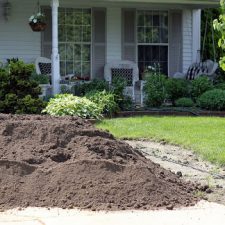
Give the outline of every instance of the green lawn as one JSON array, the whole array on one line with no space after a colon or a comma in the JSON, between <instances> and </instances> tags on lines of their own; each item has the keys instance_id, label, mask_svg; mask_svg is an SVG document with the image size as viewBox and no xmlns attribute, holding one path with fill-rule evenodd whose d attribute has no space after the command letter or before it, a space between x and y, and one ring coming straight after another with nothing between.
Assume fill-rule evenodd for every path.
<instances>
[{"instance_id":1,"label":"green lawn","mask_svg":"<svg viewBox=\"0 0 225 225\"><path fill-rule=\"evenodd\" d=\"M123 118L119 118L115 119L105 120L97 124L97 127L102 129L109 130L115 137L120 138L124 138L139 139L144 138L159 141L163 140L169 143L179 145L191 149L196 152L200 155L205 159L212 162L220 164L225 165L225 118L205 117L157 117L145 116L143 117Z\"/></svg>"}]
</instances>

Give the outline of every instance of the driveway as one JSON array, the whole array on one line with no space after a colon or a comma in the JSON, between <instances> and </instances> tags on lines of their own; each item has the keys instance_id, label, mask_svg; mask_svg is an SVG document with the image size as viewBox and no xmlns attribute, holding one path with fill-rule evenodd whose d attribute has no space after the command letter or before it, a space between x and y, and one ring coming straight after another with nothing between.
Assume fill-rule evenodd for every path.
<instances>
[{"instance_id":1,"label":"driveway","mask_svg":"<svg viewBox=\"0 0 225 225\"><path fill-rule=\"evenodd\" d=\"M96 212L73 210L54 209L36 208L29 208L22 210L15 209L7 212L0 213L0 225L151 225L149 224L161 225L225 225L225 206L214 203L210 203L205 201L200 201L197 205L193 207L170 211L169 210L149 211L131 211L109 212Z\"/></svg>"}]
</instances>

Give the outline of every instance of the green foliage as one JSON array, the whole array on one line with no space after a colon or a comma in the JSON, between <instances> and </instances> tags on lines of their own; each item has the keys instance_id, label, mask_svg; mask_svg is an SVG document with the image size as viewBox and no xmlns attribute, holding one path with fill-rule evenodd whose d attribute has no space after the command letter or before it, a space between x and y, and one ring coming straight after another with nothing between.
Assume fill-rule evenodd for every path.
<instances>
[{"instance_id":1,"label":"green foliage","mask_svg":"<svg viewBox=\"0 0 225 225\"><path fill-rule=\"evenodd\" d=\"M123 98L124 99L121 99L118 103L120 109L124 111L131 110L133 109L133 102L131 97L129 96L124 95Z\"/></svg>"},{"instance_id":2,"label":"green foliage","mask_svg":"<svg viewBox=\"0 0 225 225\"><path fill-rule=\"evenodd\" d=\"M43 101L39 99L39 94L42 92L36 81L30 80L31 75L34 70L34 64L25 64L24 62L15 60L9 60L7 66L0 68L0 113L29 113L33 114L36 113L40 113L42 109L45 105Z\"/></svg>"},{"instance_id":3,"label":"green foliage","mask_svg":"<svg viewBox=\"0 0 225 225\"><path fill-rule=\"evenodd\" d=\"M45 104L41 99L37 98L38 99L33 98L29 95L27 95L23 98L19 98L16 94L7 94L5 97L4 101L0 101L0 112L2 108L4 113L13 113L11 112L18 114L36 114L41 113L41 111L45 106Z\"/></svg>"},{"instance_id":4,"label":"green foliage","mask_svg":"<svg viewBox=\"0 0 225 225\"><path fill-rule=\"evenodd\" d=\"M220 60L220 64L221 68L225 71L225 55L224 57L225 49L225 0L220 0L221 6L221 14L218 19L215 19L214 22L214 29L215 29L219 32L220 36L218 43L218 45L221 49L223 53L221 56Z\"/></svg>"},{"instance_id":5,"label":"green foliage","mask_svg":"<svg viewBox=\"0 0 225 225\"><path fill-rule=\"evenodd\" d=\"M124 90L127 85L127 83L125 79L123 78L116 78L118 79L113 79L112 82L111 90L115 97L115 101L118 105L121 110L128 110L132 108L132 99L129 97L124 95Z\"/></svg>"},{"instance_id":6,"label":"green foliage","mask_svg":"<svg viewBox=\"0 0 225 225\"><path fill-rule=\"evenodd\" d=\"M75 86L74 92L75 92L74 94L78 96L83 96L87 94L88 92L93 91L104 91L104 90L108 91L109 89L109 85L107 81L98 79L95 79L89 82L86 82L79 85Z\"/></svg>"},{"instance_id":7,"label":"green foliage","mask_svg":"<svg viewBox=\"0 0 225 225\"><path fill-rule=\"evenodd\" d=\"M223 90L218 89L214 89L206 92L199 97L197 103L200 107L204 109L215 110L224 110L225 108L225 91Z\"/></svg>"},{"instance_id":8,"label":"green foliage","mask_svg":"<svg viewBox=\"0 0 225 225\"><path fill-rule=\"evenodd\" d=\"M112 85L110 86L108 82L104 80L95 79L89 82L81 83L83 84L76 85L72 88L73 90L73 94L77 96L86 96L84 95L90 96L94 94L92 93L107 91L105 92L109 92L114 95L114 100L119 107L120 109L125 110L131 108L132 103L131 99L123 94L126 83L124 79L122 78L120 79L114 80L112 81ZM89 93L90 91L90 95Z\"/></svg>"},{"instance_id":9,"label":"green foliage","mask_svg":"<svg viewBox=\"0 0 225 225\"><path fill-rule=\"evenodd\" d=\"M61 85L60 93L63 94L72 94L73 93L71 89L71 88L66 85Z\"/></svg>"},{"instance_id":10,"label":"green foliage","mask_svg":"<svg viewBox=\"0 0 225 225\"><path fill-rule=\"evenodd\" d=\"M18 99L18 104L19 106L16 112L16 113L21 114L40 114L42 110L46 105L46 103L42 101L42 100L38 98L39 99L32 98L32 96L30 95L26 95L24 98L20 99Z\"/></svg>"},{"instance_id":11,"label":"green foliage","mask_svg":"<svg viewBox=\"0 0 225 225\"><path fill-rule=\"evenodd\" d=\"M205 92L209 90L213 89L213 85L211 81L205 76L201 76L192 81L191 94L192 98L195 100L201 95Z\"/></svg>"},{"instance_id":12,"label":"green foliage","mask_svg":"<svg viewBox=\"0 0 225 225\"><path fill-rule=\"evenodd\" d=\"M215 88L218 89L225 90L225 82L223 83L219 83L215 85Z\"/></svg>"},{"instance_id":13,"label":"green foliage","mask_svg":"<svg viewBox=\"0 0 225 225\"><path fill-rule=\"evenodd\" d=\"M19 61L19 59L17 58L10 58L6 59L6 60L9 65L11 62L15 63Z\"/></svg>"},{"instance_id":14,"label":"green foliage","mask_svg":"<svg viewBox=\"0 0 225 225\"><path fill-rule=\"evenodd\" d=\"M116 78L118 79L113 79L112 82L112 90L114 94L118 96L122 96L123 94L123 92L127 84L126 80L123 78Z\"/></svg>"},{"instance_id":15,"label":"green foliage","mask_svg":"<svg viewBox=\"0 0 225 225\"><path fill-rule=\"evenodd\" d=\"M101 118L101 114L102 108L101 108L96 104L89 100L85 97L80 97L74 96L71 94L61 94L57 95L53 98L51 98L47 106L43 111L44 112L53 116L67 116L65 115L74 116L78 116L78 117L90 119L90 118L99 119Z\"/></svg>"},{"instance_id":16,"label":"green foliage","mask_svg":"<svg viewBox=\"0 0 225 225\"><path fill-rule=\"evenodd\" d=\"M169 78L166 82L166 89L167 97L171 100L173 105L175 105L175 101L180 98L183 97L185 97L189 95L189 82L187 80L179 79Z\"/></svg>"},{"instance_id":17,"label":"green foliage","mask_svg":"<svg viewBox=\"0 0 225 225\"><path fill-rule=\"evenodd\" d=\"M47 75L41 74L37 74L34 72L33 72L30 78L31 81L34 81L38 83L39 84L48 84L50 83L49 76Z\"/></svg>"},{"instance_id":18,"label":"green foliage","mask_svg":"<svg viewBox=\"0 0 225 225\"><path fill-rule=\"evenodd\" d=\"M86 97L90 100L95 103L101 108L102 112L102 113L106 114L110 116L117 111L118 111L118 105L115 101L115 95L113 93L107 92L104 90L105 91L90 92L86 94Z\"/></svg>"},{"instance_id":19,"label":"green foliage","mask_svg":"<svg viewBox=\"0 0 225 225\"><path fill-rule=\"evenodd\" d=\"M194 103L192 99L190 98L182 97L184 98L179 98L179 99L175 101L175 105L178 107L193 107L194 105Z\"/></svg>"},{"instance_id":20,"label":"green foliage","mask_svg":"<svg viewBox=\"0 0 225 225\"><path fill-rule=\"evenodd\" d=\"M4 100L0 100L0 112L7 113L11 113L11 112L15 113L17 110L17 106L18 98L16 94L9 93L4 96Z\"/></svg>"},{"instance_id":21,"label":"green foliage","mask_svg":"<svg viewBox=\"0 0 225 225\"><path fill-rule=\"evenodd\" d=\"M215 30L214 32L214 36L212 37L212 31L213 21L214 19L218 18L221 12L222 11L218 8L212 8L210 9L203 9L201 15L201 43L203 43L205 37L205 46L203 50L202 48L202 59L203 61L209 59L214 59L213 42L213 40L211 39L214 38L215 46L215 57L218 62L222 54L222 52L218 45L215 43L218 43L220 36L220 35L219 31ZM206 37L205 35L205 31L207 25Z\"/></svg>"},{"instance_id":22,"label":"green foliage","mask_svg":"<svg viewBox=\"0 0 225 225\"><path fill-rule=\"evenodd\" d=\"M146 83L145 84L144 89L146 96L146 105L152 107L157 107L161 106L165 99L166 95L165 87L166 83L166 79L165 75L150 73L146 73L145 76Z\"/></svg>"}]
</instances>

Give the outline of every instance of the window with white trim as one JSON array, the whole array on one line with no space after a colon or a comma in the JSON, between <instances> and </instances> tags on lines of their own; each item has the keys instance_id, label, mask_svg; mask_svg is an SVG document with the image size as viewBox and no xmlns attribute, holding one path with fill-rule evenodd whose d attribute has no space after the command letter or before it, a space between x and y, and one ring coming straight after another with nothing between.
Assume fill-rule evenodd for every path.
<instances>
[{"instance_id":1,"label":"window with white trim","mask_svg":"<svg viewBox=\"0 0 225 225\"><path fill-rule=\"evenodd\" d=\"M160 65L161 73L168 74L168 11L161 11L139 10L137 13L137 28L138 60L138 64L141 76L145 70L150 66Z\"/></svg>"},{"instance_id":2,"label":"window with white trim","mask_svg":"<svg viewBox=\"0 0 225 225\"><path fill-rule=\"evenodd\" d=\"M60 69L61 75L72 74L81 77L90 77L91 71L91 9L77 9L59 8L59 42L60 64Z\"/></svg>"}]
</instances>

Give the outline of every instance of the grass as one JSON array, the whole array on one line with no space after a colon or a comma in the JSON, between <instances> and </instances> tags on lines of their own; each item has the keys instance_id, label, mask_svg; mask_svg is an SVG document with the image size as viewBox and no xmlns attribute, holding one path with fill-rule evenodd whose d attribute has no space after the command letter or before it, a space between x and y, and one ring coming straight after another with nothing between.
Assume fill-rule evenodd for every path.
<instances>
[{"instance_id":1,"label":"grass","mask_svg":"<svg viewBox=\"0 0 225 225\"><path fill-rule=\"evenodd\" d=\"M225 118L209 117L157 117L145 116L143 117L121 118L105 120L97 124L97 127L110 131L114 136L121 139L125 138L134 139L143 139L143 138L156 141L165 141L168 143L178 145L190 149L199 154L202 158L211 162L216 163L221 165L225 165Z\"/></svg>"}]
</instances>

